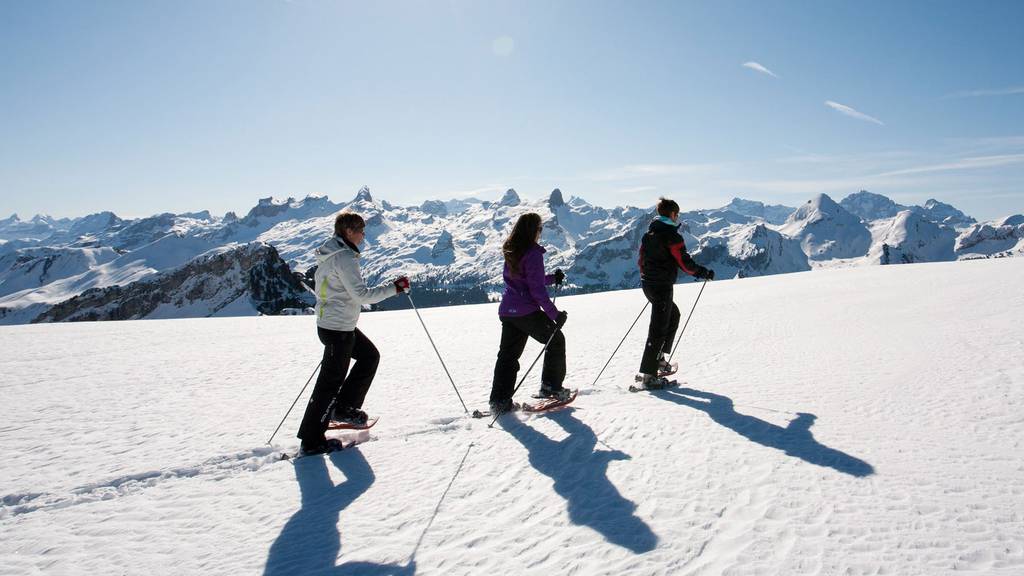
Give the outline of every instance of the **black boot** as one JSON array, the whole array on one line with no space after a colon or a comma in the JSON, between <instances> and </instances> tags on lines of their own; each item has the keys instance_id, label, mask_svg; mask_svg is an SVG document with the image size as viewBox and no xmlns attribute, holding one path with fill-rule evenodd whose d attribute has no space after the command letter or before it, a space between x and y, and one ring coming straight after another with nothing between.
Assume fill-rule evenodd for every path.
<instances>
[{"instance_id":1,"label":"black boot","mask_svg":"<svg viewBox=\"0 0 1024 576\"><path fill-rule=\"evenodd\" d=\"M495 416L509 412L517 411L521 408L520 404L514 402L510 399L502 401L492 402L490 404L491 413Z\"/></svg>"},{"instance_id":2,"label":"black boot","mask_svg":"<svg viewBox=\"0 0 1024 576\"><path fill-rule=\"evenodd\" d=\"M311 455L328 453L344 449L342 441L334 438L330 438L317 442L310 442L302 441L300 451L302 455Z\"/></svg>"},{"instance_id":3,"label":"black boot","mask_svg":"<svg viewBox=\"0 0 1024 576\"><path fill-rule=\"evenodd\" d=\"M571 391L560 385L556 387L547 383L543 383L537 397L555 399L562 401L567 400L571 395Z\"/></svg>"},{"instance_id":4,"label":"black boot","mask_svg":"<svg viewBox=\"0 0 1024 576\"><path fill-rule=\"evenodd\" d=\"M362 426L367 423L368 417L366 413L359 409L340 405L334 408L331 419L333 421L358 426Z\"/></svg>"}]
</instances>

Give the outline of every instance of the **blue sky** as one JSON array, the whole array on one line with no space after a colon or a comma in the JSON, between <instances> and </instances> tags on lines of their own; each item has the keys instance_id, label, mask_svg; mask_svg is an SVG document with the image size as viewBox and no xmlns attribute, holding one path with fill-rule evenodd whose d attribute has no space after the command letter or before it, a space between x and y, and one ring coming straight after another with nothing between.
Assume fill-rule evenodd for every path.
<instances>
[{"instance_id":1,"label":"blue sky","mask_svg":"<svg viewBox=\"0 0 1024 576\"><path fill-rule=\"evenodd\" d=\"M937 197L983 220L1024 211L1024 2L764 2L454 1L406 2L253 1L96 2L9 0L0 4L0 215L47 213L61 218L109 209L125 217L200 210L245 212L260 197L323 195L346 201L365 183L377 197L400 205L469 195L493 199L510 186L529 199L545 196L555 187L600 205L651 205L659 194L674 198L687 209L725 205L734 196L796 206L821 191L837 199L864 188L909 205Z\"/></svg>"}]
</instances>

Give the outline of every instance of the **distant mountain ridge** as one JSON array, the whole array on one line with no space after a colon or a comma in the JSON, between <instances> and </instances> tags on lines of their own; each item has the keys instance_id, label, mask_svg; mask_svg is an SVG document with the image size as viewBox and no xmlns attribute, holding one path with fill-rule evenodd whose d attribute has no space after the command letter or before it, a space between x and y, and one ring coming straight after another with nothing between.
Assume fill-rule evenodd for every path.
<instances>
[{"instance_id":1,"label":"distant mountain ridge","mask_svg":"<svg viewBox=\"0 0 1024 576\"><path fill-rule=\"evenodd\" d=\"M429 200L417 206L398 206L376 199L364 185L349 202L336 203L323 196L284 199L263 198L241 218L230 212L221 217L202 211L125 220L108 211L64 220L38 215L24 222L16 214L0 221L0 324L152 316L139 301L161 301L159 317L224 314L275 314L312 305L312 298L297 278L312 278L314 248L332 233L334 215L345 208L362 214L368 223L363 264L368 283L382 283L404 273L413 277L418 301L430 305L487 301L500 295L503 258L500 247L520 213L537 212L546 221L541 242L547 249L546 266L567 271L569 291L583 292L638 287L636 260L639 243L653 216L653 207L599 207L555 189L543 199L525 200L512 188L493 201L477 199ZM924 206L903 206L881 195L859 190L838 202L822 193L796 208L736 198L724 207L686 211L680 215L680 230L695 261L715 269L717 278L736 278L803 271L836 265L874 265L1024 255L1024 216L1016 215L981 224L950 205L930 199ZM259 264L288 295L261 305L222 307L224 295L239 293L244 275L266 258L280 260L280 265ZM181 275L194 277L193 283L208 286L232 285L231 291L189 291L199 299L178 297ZM158 294L140 300L131 287L137 285ZM233 266L209 266L210 257L233 259ZM381 308L409 306L405 299L389 299ZM251 256L261 246L273 249L273 255Z\"/></svg>"}]
</instances>

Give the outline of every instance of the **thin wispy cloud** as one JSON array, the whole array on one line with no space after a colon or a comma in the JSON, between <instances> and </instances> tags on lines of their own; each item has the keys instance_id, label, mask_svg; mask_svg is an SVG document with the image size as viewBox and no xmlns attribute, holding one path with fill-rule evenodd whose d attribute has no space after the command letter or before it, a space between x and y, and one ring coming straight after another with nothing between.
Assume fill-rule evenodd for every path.
<instances>
[{"instance_id":1,"label":"thin wispy cloud","mask_svg":"<svg viewBox=\"0 0 1024 576\"><path fill-rule=\"evenodd\" d=\"M588 180L600 182L626 180L649 177L659 177L701 173L712 171L718 168L719 164L633 164L589 175Z\"/></svg>"},{"instance_id":2,"label":"thin wispy cloud","mask_svg":"<svg viewBox=\"0 0 1024 576\"><path fill-rule=\"evenodd\" d=\"M843 114L857 119L874 123L882 126L886 126L883 122L873 117L863 113L849 106L832 101L825 101L825 105Z\"/></svg>"},{"instance_id":3,"label":"thin wispy cloud","mask_svg":"<svg viewBox=\"0 0 1024 576\"><path fill-rule=\"evenodd\" d=\"M753 191L770 193L779 196L785 196L797 198L805 197L810 194L844 192L851 192L884 184L896 184L896 178L883 182L873 178L865 177L825 177L823 178L741 178L724 180L713 183L716 188L730 190ZM907 182L900 179L901 184Z\"/></svg>"},{"instance_id":4,"label":"thin wispy cloud","mask_svg":"<svg viewBox=\"0 0 1024 576\"><path fill-rule=\"evenodd\" d=\"M908 149L881 150L876 152L853 154L825 154L793 149L800 153L793 155L774 159L773 163L782 164L827 165L836 166L874 166L910 160L920 157L918 153Z\"/></svg>"},{"instance_id":5,"label":"thin wispy cloud","mask_svg":"<svg viewBox=\"0 0 1024 576\"><path fill-rule=\"evenodd\" d=\"M982 156L968 156L938 159L930 163L918 157L914 163L909 163L904 150L892 153L867 156L835 157L831 166L815 166L812 175L802 178L773 178L769 176L754 178L730 178L712 182L713 187L748 189L785 195L797 195L824 192L848 192L861 189L884 188L898 190L913 188L935 190L950 182L950 173L965 172L1024 165L1024 153L1016 153ZM862 170L854 170L849 160L854 160ZM814 158L808 168L818 161ZM894 161L902 164L893 167Z\"/></svg>"},{"instance_id":6,"label":"thin wispy cloud","mask_svg":"<svg viewBox=\"0 0 1024 576\"><path fill-rule=\"evenodd\" d=\"M965 137L944 139L943 144L954 149L964 150L974 156L1009 154L1019 153L1024 150L1024 136L1015 136L983 137Z\"/></svg>"},{"instance_id":7,"label":"thin wispy cloud","mask_svg":"<svg viewBox=\"0 0 1024 576\"><path fill-rule=\"evenodd\" d=\"M998 96L1017 95L1024 94L1024 86L1015 86L1013 87L998 89L990 89L963 91L950 94L943 97L945 99L953 99L992 96Z\"/></svg>"},{"instance_id":8,"label":"thin wispy cloud","mask_svg":"<svg viewBox=\"0 0 1024 576\"><path fill-rule=\"evenodd\" d=\"M741 66L755 71L775 78L779 78L779 76L769 69L761 64L755 61L747 61L749 62L744 62Z\"/></svg>"},{"instance_id":9,"label":"thin wispy cloud","mask_svg":"<svg viewBox=\"0 0 1024 576\"><path fill-rule=\"evenodd\" d=\"M636 187L633 187L621 189L614 191L619 194L635 194L643 192L648 192L652 191L657 190L657 186L640 186Z\"/></svg>"},{"instance_id":10,"label":"thin wispy cloud","mask_svg":"<svg viewBox=\"0 0 1024 576\"><path fill-rule=\"evenodd\" d=\"M1011 165L1024 163L1024 154L1008 154L1004 155L973 157L964 158L949 162L909 168L885 172L876 176L883 177L940 172L946 171L979 169Z\"/></svg>"}]
</instances>

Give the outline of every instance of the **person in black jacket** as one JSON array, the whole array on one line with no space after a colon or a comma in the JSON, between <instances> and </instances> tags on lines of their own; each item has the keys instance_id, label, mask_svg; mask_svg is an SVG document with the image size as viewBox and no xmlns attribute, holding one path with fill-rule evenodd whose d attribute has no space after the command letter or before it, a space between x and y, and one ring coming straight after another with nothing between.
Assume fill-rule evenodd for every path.
<instances>
[{"instance_id":1,"label":"person in black jacket","mask_svg":"<svg viewBox=\"0 0 1024 576\"><path fill-rule=\"evenodd\" d=\"M709 280L714 278L714 271L695 263L686 250L682 236L678 232L679 205L673 200L660 198L657 207L658 217L651 222L647 233L643 236L639 252L639 265L643 292L652 306L652 312L647 340L641 363L639 380L647 388L662 388L668 383L662 374L673 370L663 356L670 352L680 318L680 312L673 300L673 289L679 269L694 277Z\"/></svg>"}]
</instances>

